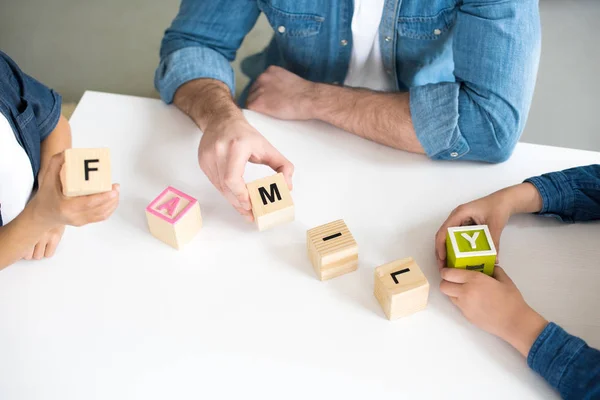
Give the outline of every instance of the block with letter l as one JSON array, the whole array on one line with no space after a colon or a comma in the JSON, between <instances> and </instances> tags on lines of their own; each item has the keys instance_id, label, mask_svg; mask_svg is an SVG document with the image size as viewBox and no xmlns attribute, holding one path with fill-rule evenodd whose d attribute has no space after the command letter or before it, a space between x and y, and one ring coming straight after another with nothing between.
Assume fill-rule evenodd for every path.
<instances>
[{"instance_id":1,"label":"block with letter l","mask_svg":"<svg viewBox=\"0 0 600 400\"><path fill-rule=\"evenodd\" d=\"M455 227L448 228L446 240L447 258L447 267L452 268L459 268L483 272L489 276L493 276L497 252L487 225Z\"/></svg>"},{"instance_id":2,"label":"block with letter l","mask_svg":"<svg viewBox=\"0 0 600 400\"><path fill-rule=\"evenodd\" d=\"M64 162L61 172L61 178L63 190L63 194L68 197L80 196L112 191L110 152L109 148L73 148L65 150L64 157Z\"/></svg>"},{"instance_id":3,"label":"block with letter l","mask_svg":"<svg viewBox=\"0 0 600 400\"><path fill-rule=\"evenodd\" d=\"M155 237L174 248L179 250L195 236L202 226L202 220L200 208L198 201L194 198L174 188L169 186L156 198L150 203L146 209L146 213L149 230Z\"/></svg>"},{"instance_id":4,"label":"block with letter l","mask_svg":"<svg viewBox=\"0 0 600 400\"><path fill-rule=\"evenodd\" d=\"M429 282L412 257L403 259L394 261L376 268L375 273L374 295L380 304L385 314L390 320L406 316L424 309L427 305L429 290Z\"/></svg>"},{"instance_id":5,"label":"block with letter l","mask_svg":"<svg viewBox=\"0 0 600 400\"><path fill-rule=\"evenodd\" d=\"M258 227L259 231L263 231L277 225L293 221L295 217L295 210L293 201L286 182L282 173L260 179L247 184L247 188L249 193L253 215Z\"/></svg>"}]
</instances>

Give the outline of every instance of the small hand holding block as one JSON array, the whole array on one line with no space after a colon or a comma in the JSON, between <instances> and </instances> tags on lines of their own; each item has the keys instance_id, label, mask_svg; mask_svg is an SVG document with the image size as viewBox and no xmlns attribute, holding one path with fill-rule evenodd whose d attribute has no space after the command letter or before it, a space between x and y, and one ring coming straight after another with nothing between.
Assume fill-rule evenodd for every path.
<instances>
[{"instance_id":1,"label":"small hand holding block","mask_svg":"<svg viewBox=\"0 0 600 400\"><path fill-rule=\"evenodd\" d=\"M356 242L343 220L339 220L311 229L307 233L307 247L309 257L320 280L327 280L356 270L358 266L358 247Z\"/></svg>"},{"instance_id":2,"label":"small hand holding block","mask_svg":"<svg viewBox=\"0 0 600 400\"><path fill-rule=\"evenodd\" d=\"M453 227L448 229L446 241L447 257L447 267L479 271L491 276L493 276L497 252L487 225L477 225L473 226Z\"/></svg>"},{"instance_id":3,"label":"small hand holding block","mask_svg":"<svg viewBox=\"0 0 600 400\"><path fill-rule=\"evenodd\" d=\"M257 180L247 184L252 207L252 211L259 230L260 231L268 229L277 225L293 221L295 217L295 210L292 198L282 172L278 174Z\"/></svg>"},{"instance_id":4,"label":"small hand holding block","mask_svg":"<svg viewBox=\"0 0 600 400\"><path fill-rule=\"evenodd\" d=\"M416 312L425 308L427 304L429 291L429 283L413 258L408 258L399 260L380 266L375 269L375 275L374 294L378 301L382 307L385 314L390 320L399 318Z\"/></svg>"},{"instance_id":5,"label":"small hand holding block","mask_svg":"<svg viewBox=\"0 0 600 400\"><path fill-rule=\"evenodd\" d=\"M63 190L63 194L68 197L80 196L112 191L110 152L109 148L102 148L90 149L76 148L65 150L64 157L65 157L64 164L61 171L61 178Z\"/></svg>"},{"instance_id":6,"label":"small hand holding block","mask_svg":"<svg viewBox=\"0 0 600 400\"><path fill-rule=\"evenodd\" d=\"M152 235L169 245L179 250L195 236L202 226L202 221L200 207L198 201L194 198L172 187L168 187L154 200L150 204L146 209L146 213L149 229Z\"/></svg>"}]
</instances>

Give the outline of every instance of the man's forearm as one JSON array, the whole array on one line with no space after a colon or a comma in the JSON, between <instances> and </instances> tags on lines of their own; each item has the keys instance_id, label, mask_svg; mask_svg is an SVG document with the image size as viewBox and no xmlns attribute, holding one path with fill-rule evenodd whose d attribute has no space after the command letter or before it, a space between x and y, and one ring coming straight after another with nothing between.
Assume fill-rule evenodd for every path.
<instances>
[{"instance_id":1,"label":"man's forearm","mask_svg":"<svg viewBox=\"0 0 600 400\"><path fill-rule=\"evenodd\" d=\"M190 117L198 126L203 132L210 124L219 122L230 118L241 117L242 113L232 97L226 84L220 81L212 79L198 79L186 83L179 87L175 94L173 102L176 106Z\"/></svg>"},{"instance_id":2,"label":"man's forearm","mask_svg":"<svg viewBox=\"0 0 600 400\"><path fill-rule=\"evenodd\" d=\"M417 138L411 119L408 93L390 93L378 92L366 89L342 87L324 84L315 84L311 101L312 107L311 113L315 118L326 122L362 137L398 149L416 153L424 154L424 150Z\"/></svg>"}]
</instances>

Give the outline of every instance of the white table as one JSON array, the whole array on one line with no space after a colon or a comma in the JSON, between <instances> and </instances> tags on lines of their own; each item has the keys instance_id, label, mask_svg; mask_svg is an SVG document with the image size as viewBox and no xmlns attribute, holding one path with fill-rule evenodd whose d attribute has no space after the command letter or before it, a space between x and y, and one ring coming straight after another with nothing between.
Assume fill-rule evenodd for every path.
<instances>
[{"instance_id":1,"label":"white table","mask_svg":"<svg viewBox=\"0 0 600 400\"><path fill-rule=\"evenodd\" d=\"M433 235L454 206L539 173L600 161L600 154L519 143L512 160L500 165L433 161L374 144L318 122L282 122L247 111L249 121L295 163L296 222L261 233L247 223L223 200L199 169L196 159L199 130L181 112L156 100L87 92L71 120L75 147L111 147L114 180L122 185L121 205L109 222L67 231L55 258L39 262L21 262L0 272L0 400L161 399L324 399L431 398L545 399L557 397L542 379L529 370L521 356L500 340L471 326L438 289L439 277L433 254ZM600 301L599 224L564 225L550 219L524 215L511 220L502 240L502 263L534 308L595 346L600 347ZM388 322L373 295L373 269L379 265L406 256L414 256L432 285L427 310L397 321ZM143 208L169 184L200 199L205 226L192 243L180 253L156 240L147 231ZM359 271L325 282L317 281L305 251L306 229L340 218L344 218L359 243ZM247 181L269 174L267 168L251 165L246 170Z\"/></svg>"}]
</instances>

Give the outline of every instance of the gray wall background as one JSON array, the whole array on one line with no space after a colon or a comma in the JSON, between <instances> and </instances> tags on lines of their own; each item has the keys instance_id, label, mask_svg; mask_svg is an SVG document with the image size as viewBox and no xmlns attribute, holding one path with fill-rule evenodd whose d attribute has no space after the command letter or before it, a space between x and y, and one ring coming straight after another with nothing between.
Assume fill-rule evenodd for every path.
<instances>
[{"instance_id":1,"label":"gray wall background","mask_svg":"<svg viewBox=\"0 0 600 400\"><path fill-rule=\"evenodd\" d=\"M178 10L179 0L146 1L142 0L0 0L0 48L16 60L24 70L59 91L67 101L77 101L86 89L157 98L153 85L153 74L158 61L158 54L161 37ZM522 141L600 151L600 76L600 46L596 33L600 19L600 0L540 0L543 31L542 57L534 101L527 126ZM244 42L235 65L239 92L248 80L240 74L237 66L240 59L263 48L273 34L262 16L254 29Z\"/></svg>"}]
</instances>

